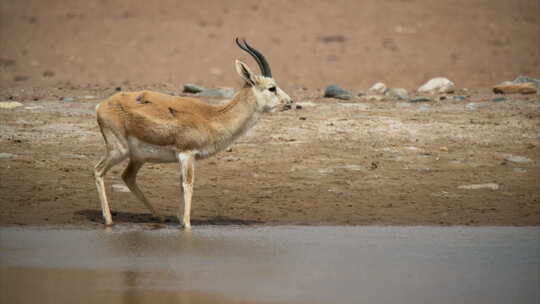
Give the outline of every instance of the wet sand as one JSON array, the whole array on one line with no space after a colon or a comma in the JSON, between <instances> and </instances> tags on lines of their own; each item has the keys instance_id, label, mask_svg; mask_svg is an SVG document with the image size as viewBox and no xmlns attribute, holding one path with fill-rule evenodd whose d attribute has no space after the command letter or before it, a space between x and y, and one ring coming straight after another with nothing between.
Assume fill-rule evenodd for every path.
<instances>
[{"instance_id":1,"label":"wet sand","mask_svg":"<svg viewBox=\"0 0 540 304\"><path fill-rule=\"evenodd\" d=\"M290 226L246 228L242 227L199 227L190 233L172 228L144 231L135 225L105 230L0 228L0 303L57 303L61 302L142 303L153 301L165 303L356 303L360 301L369 303L538 303L540 280L540 229L535 227L312 227Z\"/></svg>"}]
</instances>

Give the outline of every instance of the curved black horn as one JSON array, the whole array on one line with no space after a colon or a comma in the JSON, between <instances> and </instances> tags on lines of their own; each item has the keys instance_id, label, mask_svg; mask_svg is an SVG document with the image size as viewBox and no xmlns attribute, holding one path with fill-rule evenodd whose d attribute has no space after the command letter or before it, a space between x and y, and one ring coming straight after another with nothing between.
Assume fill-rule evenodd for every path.
<instances>
[{"instance_id":1,"label":"curved black horn","mask_svg":"<svg viewBox=\"0 0 540 304\"><path fill-rule=\"evenodd\" d=\"M261 71L262 75L268 77L272 77L271 70L269 65L265 57L258 51L252 47L243 39L236 38L235 40L238 46L243 50L250 54L255 60L258 64Z\"/></svg>"}]
</instances>

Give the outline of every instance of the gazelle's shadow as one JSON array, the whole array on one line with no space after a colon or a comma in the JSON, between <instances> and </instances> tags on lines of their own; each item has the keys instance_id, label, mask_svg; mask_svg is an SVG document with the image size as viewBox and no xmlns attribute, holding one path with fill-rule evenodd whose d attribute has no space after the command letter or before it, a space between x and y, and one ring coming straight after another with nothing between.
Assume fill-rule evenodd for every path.
<instances>
[{"instance_id":1,"label":"gazelle's shadow","mask_svg":"<svg viewBox=\"0 0 540 304\"><path fill-rule=\"evenodd\" d=\"M115 212L111 212L113 221L115 223L122 223L141 224L145 223L158 224L159 220L151 214L147 213L119 212ZM207 219L191 219L191 225L215 225L219 226L234 225L249 225L264 224L260 221L240 219L233 218L222 216L217 216ZM76 215L85 217L90 221L102 224L103 220L101 211L93 209L86 209L75 212ZM178 224L178 219L174 216L165 216L165 224Z\"/></svg>"}]
</instances>

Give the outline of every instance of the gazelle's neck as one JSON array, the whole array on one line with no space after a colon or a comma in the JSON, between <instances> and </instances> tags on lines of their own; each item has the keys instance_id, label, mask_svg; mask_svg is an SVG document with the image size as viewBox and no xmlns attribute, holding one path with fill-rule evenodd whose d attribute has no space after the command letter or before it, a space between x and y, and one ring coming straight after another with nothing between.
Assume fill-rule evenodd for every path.
<instances>
[{"instance_id":1,"label":"gazelle's neck","mask_svg":"<svg viewBox=\"0 0 540 304\"><path fill-rule=\"evenodd\" d=\"M232 137L231 141L244 133L248 130L258 121L262 114L262 110L258 109L256 97L252 88L246 85L239 91L229 103L223 106L218 110L219 114L219 119L225 130L227 130L228 135Z\"/></svg>"},{"instance_id":2,"label":"gazelle's neck","mask_svg":"<svg viewBox=\"0 0 540 304\"><path fill-rule=\"evenodd\" d=\"M236 139L252 127L260 118L262 111L257 106L256 97L251 87L243 87L234 97L230 102L216 109L213 125L214 129L213 139L211 144L199 150L197 158L206 158L214 154L227 148Z\"/></svg>"}]
</instances>

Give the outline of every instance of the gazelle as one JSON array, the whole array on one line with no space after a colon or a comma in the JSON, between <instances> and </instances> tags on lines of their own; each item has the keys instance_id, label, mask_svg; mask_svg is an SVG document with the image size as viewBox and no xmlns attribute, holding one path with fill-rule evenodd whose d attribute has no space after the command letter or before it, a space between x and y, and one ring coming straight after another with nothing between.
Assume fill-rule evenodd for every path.
<instances>
[{"instance_id":1,"label":"gazelle","mask_svg":"<svg viewBox=\"0 0 540 304\"><path fill-rule=\"evenodd\" d=\"M117 93L97 105L97 120L106 145L106 154L95 166L94 174L105 224L113 225L104 185L104 177L107 171L124 160L129 158L129 163L122 174L122 178L132 193L157 217L163 222L163 217L159 215L138 187L136 181L137 172L147 162L162 163L179 162L181 166L184 210L182 219L179 207L177 215L184 228L190 229L191 202L193 190L195 161L209 157L226 148L237 138L253 126L260 118L262 113L289 109L293 101L284 91L279 88L272 76L270 67L264 56L245 41L236 38L237 45L252 56L258 64L263 75L255 75L246 64L238 60L235 61L236 71L245 83L231 101L222 106L213 106L194 98L178 97L150 91L130 92Z\"/></svg>"}]
</instances>

